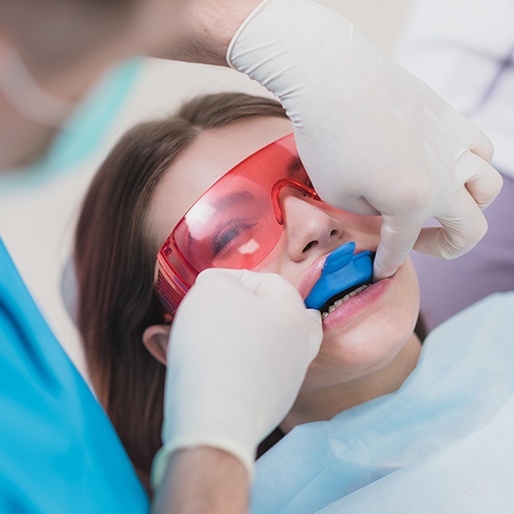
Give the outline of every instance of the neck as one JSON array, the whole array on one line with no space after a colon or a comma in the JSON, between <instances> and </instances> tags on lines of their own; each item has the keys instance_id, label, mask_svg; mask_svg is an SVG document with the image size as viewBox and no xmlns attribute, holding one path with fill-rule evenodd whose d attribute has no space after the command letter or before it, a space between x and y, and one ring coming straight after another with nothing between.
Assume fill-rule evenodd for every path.
<instances>
[{"instance_id":1,"label":"neck","mask_svg":"<svg viewBox=\"0 0 514 514\"><path fill-rule=\"evenodd\" d=\"M416 334L412 334L408 341L391 362L378 371L364 377L307 392L298 398L293 408L280 425L283 431L288 432L297 425L314 421L328 420L337 414L343 411L389 393L397 391L417 365L421 349L421 344Z\"/></svg>"}]
</instances>

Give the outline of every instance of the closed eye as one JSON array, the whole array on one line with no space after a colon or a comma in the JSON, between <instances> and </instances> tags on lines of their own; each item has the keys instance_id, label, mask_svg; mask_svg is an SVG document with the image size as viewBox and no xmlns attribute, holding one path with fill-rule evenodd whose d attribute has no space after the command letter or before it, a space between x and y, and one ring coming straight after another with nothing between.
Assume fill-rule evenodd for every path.
<instances>
[{"instance_id":1,"label":"closed eye","mask_svg":"<svg viewBox=\"0 0 514 514\"><path fill-rule=\"evenodd\" d=\"M211 242L210 249L211 247L211 253L213 257L217 257L222 252L237 238L242 234L255 226L256 222L249 222L245 220L231 220L229 224L222 227L214 236Z\"/></svg>"}]
</instances>

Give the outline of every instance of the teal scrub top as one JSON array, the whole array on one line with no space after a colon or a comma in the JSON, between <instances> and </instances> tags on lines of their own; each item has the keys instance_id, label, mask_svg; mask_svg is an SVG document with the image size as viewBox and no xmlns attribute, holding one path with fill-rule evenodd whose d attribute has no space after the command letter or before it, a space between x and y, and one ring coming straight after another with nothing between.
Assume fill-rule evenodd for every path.
<instances>
[{"instance_id":1,"label":"teal scrub top","mask_svg":"<svg viewBox=\"0 0 514 514\"><path fill-rule=\"evenodd\" d=\"M0 513L74 514L89 513L145 513L149 511L148 498L109 419L47 325L13 263L0 238Z\"/></svg>"}]
</instances>

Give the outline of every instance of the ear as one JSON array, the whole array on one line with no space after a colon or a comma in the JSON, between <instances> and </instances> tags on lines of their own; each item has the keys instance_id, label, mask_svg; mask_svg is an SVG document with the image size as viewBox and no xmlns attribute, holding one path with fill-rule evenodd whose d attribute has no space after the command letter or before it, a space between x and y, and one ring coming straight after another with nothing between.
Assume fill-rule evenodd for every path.
<instances>
[{"instance_id":1,"label":"ear","mask_svg":"<svg viewBox=\"0 0 514 514\"><path fill-rule=\"evenodd\" d=\"M143 334L143 343L152 356L164 365L167 366L167 357L166 359L169 336L171 328L170 325L162 324L164 325L152 325L145 330Z\"/></svg>"}]
</instances>

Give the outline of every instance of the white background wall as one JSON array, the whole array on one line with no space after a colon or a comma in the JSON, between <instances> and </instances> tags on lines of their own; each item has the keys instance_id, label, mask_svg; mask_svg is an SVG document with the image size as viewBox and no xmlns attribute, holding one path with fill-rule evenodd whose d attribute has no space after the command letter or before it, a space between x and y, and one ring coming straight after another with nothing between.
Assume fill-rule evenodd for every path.
<instances>
[{"instance_id":1,"label":"white background wall","mask_svg":"<svg viewBox=\"0 0 514 514\"><path fill-rule=\"evenodd\" d=\"M59 289L62 267L70 252L72 231L81 199L94 172L110 146L125 129L141 119L160 115L173 109L183 98L204 92L236 89L256 93L264 92L259 85L229 69L152 60L148 60L125 107L113 124L103 147L77 166L74 172L52 181L37 191L21 193L2 200L0 206L0 232L28 285L59 339L80 370L84 372L84 362L75 328L64 310ZM411 0L320 0L319 2L350 19L370 39L387 53L391 52Z\"/></svg>"}]
</instances>

